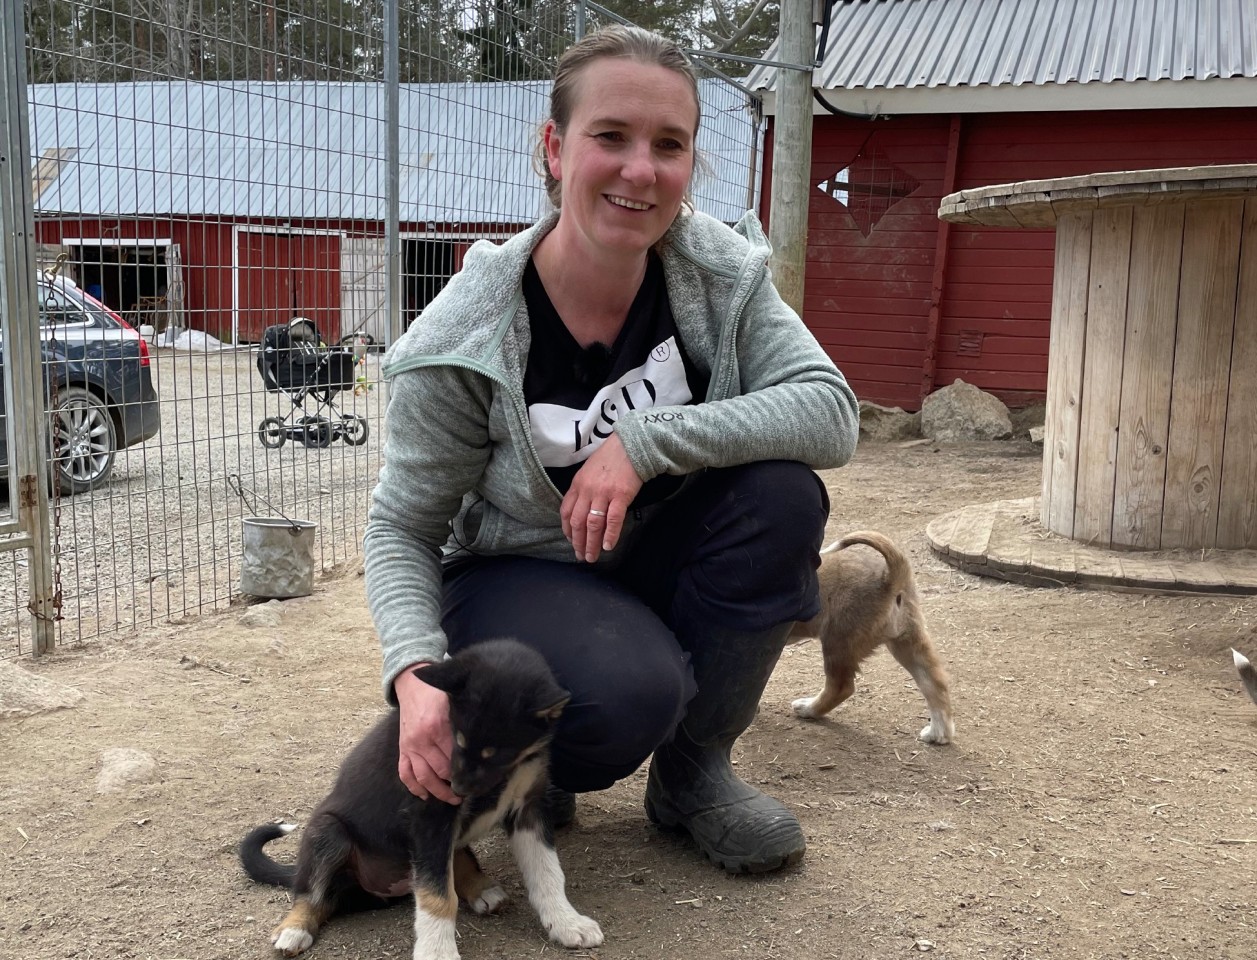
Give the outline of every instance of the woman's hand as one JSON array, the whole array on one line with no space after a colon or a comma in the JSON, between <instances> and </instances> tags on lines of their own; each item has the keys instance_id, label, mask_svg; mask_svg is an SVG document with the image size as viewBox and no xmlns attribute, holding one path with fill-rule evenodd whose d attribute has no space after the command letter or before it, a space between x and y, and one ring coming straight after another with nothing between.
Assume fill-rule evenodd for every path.
<instances>
[{"instance_id":1,"label":"woman's hand","mask_svg":"<svg viewBox=\"0 0 1257 960\"><path fill-rule=\"evenodd\" d=\"M621 534L627 510L643 484L632 465L617 435L613 432L577 471L561 506L560 515L564 534L572 544L577 558L593 564L602 551L614 550Z\"/></svg>"},{"instance_id":2,"label":"woman's hand","mask_svg":"<svg viewBox=\"0 0 1257 960\"><path fill-rule=\"evenodd\" d=\"M398 775L410 792L423 799L434 797L451 805L462 801L453 791L449 782L452 745L448 699L445 693L425 683L416 676L414 667L409 667L396 677L393 685L400 709L400 730Z\"/></svg>"}]
</instances>

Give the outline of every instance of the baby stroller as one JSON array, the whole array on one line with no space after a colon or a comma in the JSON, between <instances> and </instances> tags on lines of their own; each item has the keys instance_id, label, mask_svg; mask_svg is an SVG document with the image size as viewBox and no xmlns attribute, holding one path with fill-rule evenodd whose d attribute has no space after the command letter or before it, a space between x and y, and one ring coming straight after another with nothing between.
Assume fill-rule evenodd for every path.
<instances>
[{"instance_id":1,"label":"baby stroller","mask_svg":"<svg viewBox=\"0 0 1257 960\"><path fill-rule=\"evenodd\" d=\"M365 417L340 413L334 402L335 394L354 387L355 358L352 351L322 347L316 326L308 318L297 317L287 323L269 326L264 330L257 365L267 391L287 394L292 401L294 410L286 417L268 417L261 421L257 432L264 448L280 448L288 439L299 440L309 447L328 447L337 437L354 446L367 442L369 428ZM318 403L318 412L311 416L304 406L309 397Z\"/></svg>"}]
</instances>

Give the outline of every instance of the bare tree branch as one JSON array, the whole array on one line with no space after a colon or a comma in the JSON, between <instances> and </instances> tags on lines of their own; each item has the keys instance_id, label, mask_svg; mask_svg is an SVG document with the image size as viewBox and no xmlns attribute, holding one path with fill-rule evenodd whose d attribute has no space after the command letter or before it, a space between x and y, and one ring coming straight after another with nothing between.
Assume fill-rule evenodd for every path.
<instances>
[{"instance_id":1,"label":"bare tree branch","mask_svg":"<svg viewBox=\"0 0 1257 960\"><path fill-rule=\"evenodd\" d=\"M713 43L715 52L726 52L735 46L750 33L753 23L763 11L769 0L757 0L755 7L739 26L729 32L729 28L733 28L733 21L721 0L712 0L712 7L720 34L700 27L700 32Z\"/></svg>"}]
</instances>

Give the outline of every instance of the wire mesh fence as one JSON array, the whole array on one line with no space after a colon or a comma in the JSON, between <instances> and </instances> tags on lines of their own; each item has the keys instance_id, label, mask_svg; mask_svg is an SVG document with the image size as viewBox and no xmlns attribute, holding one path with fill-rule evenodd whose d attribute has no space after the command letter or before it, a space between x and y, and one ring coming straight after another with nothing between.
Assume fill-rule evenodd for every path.
<instances>
[{"instance_id":1,"label":"wire mesh fence","mask_svg":"<svg viewBox=\"0 0 1257 960\"><path fill-rule=\"evenodd\" d=\"M775 4L695 2L594 4L554 0L288 0L211 3L206 0L29 0L25 5L30 182L34 203L41 356L55 370L45 401L56 429L51 510L60 644L222 608L239 593L243 519L252 512L229 478L272 512L317 523L315 566L322 569L357 560L379 461L385 389L379 378L381 352L440 291L476 240L501 240L534 222L548 204L532 159L536 134L547 113L552 63L577 35L630 14L691 48L761 50L776 23ZM697 55L702 102L701 166L692 191L696 207L731 223L759 203L759 105L714 59ZM4 559L12 574L0 582L1 657L30 652L28 561L20 549ZM290 368L288 352L266 350L281 337L324 371L309 383Z\"/></svg>"}]
</instances>

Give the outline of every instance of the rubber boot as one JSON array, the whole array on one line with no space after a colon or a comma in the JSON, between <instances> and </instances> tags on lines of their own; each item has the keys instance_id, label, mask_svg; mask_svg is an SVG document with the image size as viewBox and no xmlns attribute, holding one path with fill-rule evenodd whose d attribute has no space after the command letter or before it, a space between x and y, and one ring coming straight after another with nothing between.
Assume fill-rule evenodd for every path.
<instances>
[{"instance_id":1,"label":"rubber boot","mask_svg":"<svg viewBox=\"0 0 1257 960\"><path fill-rule=\"evenodd\" d=\"M705 627L691 657L698 690L676 732L674 739L655 751L649 771L644 807L650 820L660 826L686 830L708 858L730 873L771 871L800 861L806 845L798 820L784 805L737 778L730 762L730 748L755 718L759 701L793 624L787 623L756 634Z\"/></svg>"}]
</instances>

